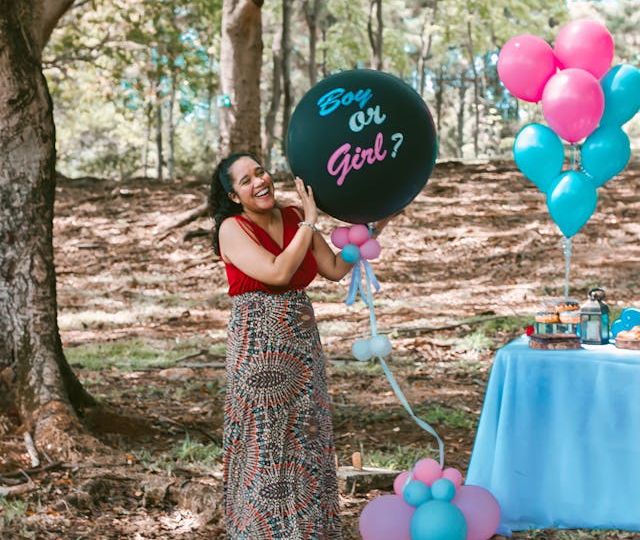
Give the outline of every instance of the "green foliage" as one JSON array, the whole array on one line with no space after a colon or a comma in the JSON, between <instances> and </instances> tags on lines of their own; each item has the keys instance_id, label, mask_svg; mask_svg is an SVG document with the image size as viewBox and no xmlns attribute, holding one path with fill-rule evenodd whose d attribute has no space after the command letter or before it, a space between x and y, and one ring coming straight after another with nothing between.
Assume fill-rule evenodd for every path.
<instances>
[{"instance_id":1,"label":"green foliage","mask_svg":"<svg viewBox=\"0 0 640 540\"><path fill-rule=\"evenodd\" d=\"M55 103L59 169L68 176L95 175L123 178L153 175L159 161L155 138L160 119L166 163L170 129L174 134L174 159L178 176L190 175L209 176L216 160L219 137L218 118L219 71L222 0L190 0L179 5L167 0L93 0L70 10L54 33L44 55L45 71ZM496 69L497 52L507 39L522 32L537 34L552 43L561 25L573 17L588 16L603 19L614 36L618 62L640 62L637 1L568 3L558 0L383 0L383 53L385 68L421 91L434 116L440 110L440 157L473 155L474 132L478 135L480 156L510 155L513 137L523 123L541 120L540 105L519 103L501 86ZM371 66L372 54L367 25L371 14L369 0L328 0L322 4L318 24L316 57L319 77L340 70ZM294 100L300 99L309 86L307 72L309 35L301 3L295 3L292 22L292 77ZM262 111L268 110L271 101L272 45L281 24L281 3L268 1L263 7L263 60ZM627 125L631 137L639 132L640 119ZM477 82L479 121L476 126L474 88ZM284 166L283 156L275 155L273 162Z\"/></svg>"}]
</instances>

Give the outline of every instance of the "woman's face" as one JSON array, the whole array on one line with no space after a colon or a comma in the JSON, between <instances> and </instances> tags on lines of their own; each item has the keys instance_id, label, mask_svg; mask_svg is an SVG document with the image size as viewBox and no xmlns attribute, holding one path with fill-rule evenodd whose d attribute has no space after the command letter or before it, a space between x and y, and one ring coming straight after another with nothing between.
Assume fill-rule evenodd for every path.
<instances>
[{"instance_id":1,"label":"woman's face","mask_svg":"<svg viewBox=\"0 0 640 540\"><path fill-rule=\"evenodd\" d=\"M246 210L261 211L270 210L275 206L274 187L272 179L268 172L258 163L253 159L247 156L243 156L235 161L230 167L229 172L232 179L232 186L235 193L231 196L234 201L242 205Z\"/></svg>"}]
</instances>

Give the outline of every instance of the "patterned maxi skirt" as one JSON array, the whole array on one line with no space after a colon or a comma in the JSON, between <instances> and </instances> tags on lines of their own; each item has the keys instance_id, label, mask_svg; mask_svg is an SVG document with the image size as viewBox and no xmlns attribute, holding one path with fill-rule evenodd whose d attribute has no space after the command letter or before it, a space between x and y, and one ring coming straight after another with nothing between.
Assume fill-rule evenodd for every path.
<instances>
[{"instance_id":1,"label":"patterned maxi skirt","mask_svg":"<svg viewBox=\"0 0 640 540\"><path fill-rule=\"evenodd\" d=\"M225 405L224 449L225 515L227 532L231 540L341 540L341 533L332 422L326 382L325 362L311 302L304 291L291 291L283 294L253 292L234 296L228 332L227 381Z\"/></svg>"}]
</instances>

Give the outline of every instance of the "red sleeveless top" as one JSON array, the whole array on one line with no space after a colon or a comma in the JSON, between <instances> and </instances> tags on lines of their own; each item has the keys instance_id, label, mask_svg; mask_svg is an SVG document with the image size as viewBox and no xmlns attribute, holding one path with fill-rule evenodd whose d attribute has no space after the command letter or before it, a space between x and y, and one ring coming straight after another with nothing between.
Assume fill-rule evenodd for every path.
<instances>
[{"instance_id":1,"label":"red sleeveless top","mask_svg":"<svg viewBox=\"0 0 640 540\"><path fill-rule=\"evenodd\" d=\"M292 277L288 285L281 287L267 285L247 275L231 263L225 261L225 268L229 285L228 295L232 296L255 291L262 291L274 294L282 293L293 290L303 289L311 283L317 274L317 263L310 247L302 262ZM264 229L243 216L233 216L240 224L243 229L252 231L261 246L276 256L280 254L290 243L297 231L300 218L293 206L280 209L283 223L283 249L274 241Z\"/></svg>"}]
</instances>

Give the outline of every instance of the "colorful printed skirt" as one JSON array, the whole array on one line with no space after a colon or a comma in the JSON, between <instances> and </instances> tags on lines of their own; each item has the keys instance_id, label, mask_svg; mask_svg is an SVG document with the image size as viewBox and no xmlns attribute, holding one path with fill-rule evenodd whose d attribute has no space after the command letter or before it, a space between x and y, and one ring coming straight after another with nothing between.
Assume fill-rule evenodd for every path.
<instances>
[{"instance_id":1,"label":"colorful printed skirt","mask_svg":"<svg viewBox=\"0 0 640 540\"><path fill-rule=\"evenodd\" d=\"M227 533L232 540L341 540L335 454L324 358L311 302L304 291L292 291L282 294L255 292L234 296L228 332L227 375L224 433L225 514Z\"/></svg>"}]
</instances>

